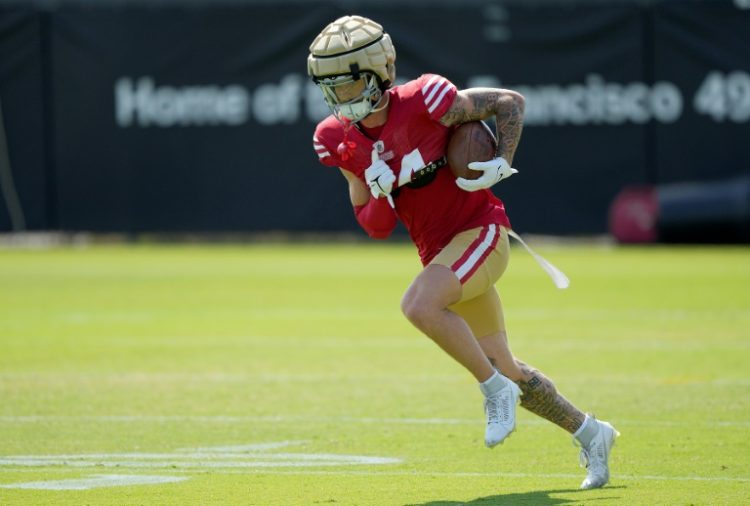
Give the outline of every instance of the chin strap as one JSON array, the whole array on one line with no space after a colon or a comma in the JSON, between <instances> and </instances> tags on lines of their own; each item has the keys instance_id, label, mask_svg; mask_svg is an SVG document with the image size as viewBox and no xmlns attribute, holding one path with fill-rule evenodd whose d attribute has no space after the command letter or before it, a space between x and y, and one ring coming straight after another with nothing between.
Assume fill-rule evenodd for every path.
<instances>
[{"instance_id":1,"label":"chin strap","mask_svg":"<svg viewBox=\"0 0 750 506\"><path fill-rule=\"evenodd\" d=\"M381 98L379 100L375 107L370 112L370 114L381 111L389 105L390 97L386 92L382 92ZM382 105L378 106L381 102L385 102ZM385 101L383 100L385 97Z\"/></svg>"}]
</instances>

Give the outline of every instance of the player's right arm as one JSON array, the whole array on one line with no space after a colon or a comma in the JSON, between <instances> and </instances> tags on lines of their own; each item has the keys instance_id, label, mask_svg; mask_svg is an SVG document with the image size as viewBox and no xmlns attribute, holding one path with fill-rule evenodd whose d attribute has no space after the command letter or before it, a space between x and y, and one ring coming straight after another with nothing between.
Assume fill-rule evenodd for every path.
<instances>
[{"instance_id":1,"label":"player's right arm","mask_svg":"<svg viewBox=\"0 0 750 506\"><path fill-rule=\"evenodd\" d=\"M348 182L350 199L352 204L354 207L363 206L369 202L371 194L369 189L362 180L352 173L340 167L341 172Z\"/></svg>"},{"instance_id":2,"label":"player's right arm","mask_svg":"<svg viewBox=\"0 0 750 506\"><path fill-rule=\"evenodd\" d=\"M348 182L350 199L353 206L355 215L358 222L370 237L377 239L385 239L389 237L396 225L396 217L395 213L385 198L376 198L372 197L370 190L366 184L354 174L347 170L340 168L340 170Z\"/></svg>"}]
</instances>

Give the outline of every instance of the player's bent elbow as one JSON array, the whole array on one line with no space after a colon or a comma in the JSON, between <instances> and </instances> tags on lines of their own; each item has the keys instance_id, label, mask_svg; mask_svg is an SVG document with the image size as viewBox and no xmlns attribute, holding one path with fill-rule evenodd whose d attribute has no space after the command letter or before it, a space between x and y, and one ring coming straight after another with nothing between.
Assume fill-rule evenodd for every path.
<instances>
[{"instance_id":1,"label":"player's bent elbow","mask_svg":"<svg viewBox=\"0 0 750 506\"><path fill-rule=\"evenodd\" d=\"M525 108L525 97L521 94L515 91L511 90L507 90L506 96L511 100L515 107L515 109L522 113L524 112Z\"/></svg>"},{"instance_id":2,"label":"player's bent elbow","mask_svg":"<svg viewBox=\"0 0 750 506\"><path fill-rule=\"evenodd\" d=\"M366 231L369 237L378 240L384 240L390 237L391 233L392 233L393 229L381 229L377 230L371 229Z\"/></svg>"},{"instance_id":3,"label":"player's bent elbow","mask_svg":"<svg viewBox=\"0 0 750 506\"><path fill-rule=\"evenodd\" d=\"M360 223L360 225L370 238L380 240L388 239L396 226L395 220L391 223L389 219L387 222L375 223L368 222Z\"/></svg>"}]
</instances>

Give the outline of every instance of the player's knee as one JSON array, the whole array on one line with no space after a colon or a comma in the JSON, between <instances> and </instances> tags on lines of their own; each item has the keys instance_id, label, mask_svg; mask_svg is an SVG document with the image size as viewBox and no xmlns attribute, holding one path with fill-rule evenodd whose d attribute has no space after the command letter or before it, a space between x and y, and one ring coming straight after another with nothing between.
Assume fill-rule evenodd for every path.
<instances>
[{"instance_id":1,"label":"player's knee","mask_svg":"<svg viewBox=\"0 0 750 506\"><path fill-rule=\"evenodd\" d=\"M421 318L419 304L416 302L414 297L410 296L409 292L407 292L402 299L401 304L401 310L405 317L412 323L416 324L415 320L419 320Z\"/></svg>"},{"instance_id":2,"label":"player's knee","mask_svg":"<svg viewBox=\"0 0 750 506\"><path fill-rule=\"evenodd\" d=\"M412 324L421 329L427 324L428 324L431 317L431 306L423 299L415 294L410 290L403 296L401 303L401 309L404 315Z\"/></svg>"}]
</instances>

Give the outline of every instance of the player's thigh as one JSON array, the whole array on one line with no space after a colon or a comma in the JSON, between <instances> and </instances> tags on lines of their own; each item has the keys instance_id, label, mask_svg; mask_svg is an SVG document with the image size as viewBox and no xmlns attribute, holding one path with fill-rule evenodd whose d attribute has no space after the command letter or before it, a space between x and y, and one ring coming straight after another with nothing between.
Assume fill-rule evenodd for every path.
<instances>
[{"instance_id":1,"label":"player's thigh","mask_svg":"<svg viewBox=\"0 0 750 506\"><path fill-rule=\"evenodd\" d=\"M505 325L502 306L497 291L493 285L486 292L471 299L460 302L449 307L450 310L456 313L464 319L471 329L475 337L480 338L486 336L493 335L505 331Z\"/></svg>"},{"instance_id":2,"label":"player's thigh","mask_svg":"<svg viewBox=\"0 0 750 506\"><path fill-rule=\"evenodd\" d=\"M509 258L509 248L507 230L500 225L493 224L472 229L457 234L443 250L432 260L431 265L436 264L446 266L451 270L462 285L462 294L459 302L467 301L486 293L502 275L507 267Z\"/></svg>"}]
</instances>

